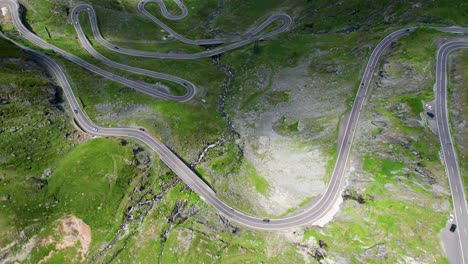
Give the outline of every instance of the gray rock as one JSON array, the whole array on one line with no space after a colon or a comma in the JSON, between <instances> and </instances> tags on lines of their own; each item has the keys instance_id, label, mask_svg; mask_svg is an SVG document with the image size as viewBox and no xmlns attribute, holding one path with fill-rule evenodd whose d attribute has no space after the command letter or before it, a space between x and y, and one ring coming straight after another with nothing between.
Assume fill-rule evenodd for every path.
<instances>
[{"instance_id":1,"label":"gray rock","mask_svg":"<svg viewBox=\"0 0 468 264\"><path fill-rule=\"evenodd\" d=\"M41 179L45 179L50 177L53 172L53 169L52 168L48 168L46 169L45 169L41 176Z\"/></svg>"},{"instance_id":2,"label":"gray rock","mask_svg":"<svg viewBox=\"0 0 468 264\"><path fill-rule=\"evenodd\" d=\"M388 183L384 185L385 189L387 189L389 191L393 191L394 189L394 185L390 183Z\"/></svg>"}]
</instances>

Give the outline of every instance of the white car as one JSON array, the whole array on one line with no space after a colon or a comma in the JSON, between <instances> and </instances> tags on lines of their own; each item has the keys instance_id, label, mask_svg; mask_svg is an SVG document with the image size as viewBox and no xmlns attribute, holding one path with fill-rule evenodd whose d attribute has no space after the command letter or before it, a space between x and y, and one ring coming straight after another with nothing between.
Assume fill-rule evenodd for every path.
<instances>
[{"instance_id":1,"label":"white car","mask_svg":"<svg viewBox=\"0 0 468 264\"><path fill-rule=\"evenodd\" d=\"M95 127L91 128L93 129L93 131L97 132L99 130Z\"/></svg>"},{"instance_id":2,"label":"white car","mask_svg":"<svg viewBox=\"0 0 468 264\"><path fill-rule=\"evenodd\" d=\"M454 219L454 218L453 214L450 214L448 221L450 223L452 223Z\"/></svg>"}]
</instances>

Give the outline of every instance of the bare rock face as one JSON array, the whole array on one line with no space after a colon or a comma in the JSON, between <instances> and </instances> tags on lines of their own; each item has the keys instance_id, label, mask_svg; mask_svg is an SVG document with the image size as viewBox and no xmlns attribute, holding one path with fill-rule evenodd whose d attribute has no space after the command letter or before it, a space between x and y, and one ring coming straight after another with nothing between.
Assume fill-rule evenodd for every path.
<instances>
[{"instance_id":1,"label":"bare rock face","mask_svg":"<svg viewBox=\"0 0 468 264\"><path fill-rule=\"evenodd\" d=\"M324 180L327 174L327 164L330 158L324 151L332 145L334 135L340 116L344 110L343 97L338 94L351 89L352 85L347 83L334 83L330 85L327 81L330 76L334 76L348 70L340 66L340 62L321 59L326 52L317 50L294 66L273 70L264 65L257 67L257 75L255 80L248 80L239 86L239 91L265 91L253 99L248 92L236 99L241 103L236 107L240 108L233 117L233 124L240 136L243 146L244 157L255 169L258 174L268 182L269 186L268 194L262 195L249 194L249 200L267 213L277 215L300 205L305 199L313 197L321 193L326 187ZM310 76L311 68L324 76L319 78ZM317 61L324 62L323 67L316 65ZM242 186L238 190L246 189Z\"/></svg>"},{"instance_id":2,"label":"bare rock face","mask_svg":"<svg viewBox=\"0 0 468 264\"><path fill-rule=\"evenodd\" d=\"M54 237L50 236L45 238L40 239L38 243L42 246L46 247L50 245L55 244L55 250L51 250L48 255L38 262L40 263L44 263L48 260L58 251L66 249L71 247L75 247L78 243L78 252L81 257L82 262L85 258L86 254L88 253L91 242L91 230L89 226L80 219L73 215L68 215L70 216L65 216L58 220L57 220L56 224L57 224Z\"/></svg>"},{"instance_id":3,"label":"bare rock face","mask_svg":"<svg viewBox=\"0 0 468 264\"><path fill-rule=\"evenodd\" d=\"M81 245L79 249L80 254L84 258L89 249L91 241L91 228L80 219L72 215L61 219L58 221L58 225L57 229L62 236L60 241L56 245L56 249L61 250L73 246L78 242Z\"/></svg>"},{"instance_id":4,"label":"bare rock face","mask_svg":"<svg viewBox=\"0 0 468 264\"><path fill-rule=\"evenodd\" d=\"M386 251L387 251L385 243L379 243L366 249L364 253L360 255L366 259L370 259L383 261L387 258L387 254Z\"/></svg>"},{"instance_id":5,"label":"bare rock face","mask_svg":"<svg viewBox=\"0 0 468 264\"><path fill-rule=\"evenodd\" d=\"M367 194L363 194L353 189L347 189L342 193L343 200L352 200L356 201L360 204L366 204L368 201L373 200L373 197Z\"/></svg>"}]
</instances>

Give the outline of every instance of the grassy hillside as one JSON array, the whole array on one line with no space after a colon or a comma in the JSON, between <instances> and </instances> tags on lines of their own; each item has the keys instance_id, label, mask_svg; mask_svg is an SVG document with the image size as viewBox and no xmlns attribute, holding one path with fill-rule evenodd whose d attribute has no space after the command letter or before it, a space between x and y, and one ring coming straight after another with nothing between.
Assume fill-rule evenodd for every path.
<instances>
[{"instance_id":1,"label":"grassy hillside","mask_svg":"<svg viewBox=\"0 0 468 264\"><path fill-rule=\"evenodd\" d=\"M446 181L437 154L439 146L434 135L418 123L422 100L430 100L433 75L434 41L442 34L428 30L421 30L399 41L385 60L393 65L381 67L397 84L386 90L375 88L375 96L366 107L363 124L353 157L353 166L359 171L351 177L365 183L349 189L354 194L364 196L365 204L347 199L335 221L323 228L312 228L286 234L255 232L228 223L181 183L174 182L176 177L153 156L151 166L142 168L132 142L104 138L88 139L74 130L59 90L41 69L10 44L0 40L0 255L9 251L8 257L24 253L23 246L36 239L56 235L57 220L67 215L75 215L91 227L92 239L85 261L95 258L100 262L116 261L167 262L256 262L275 263L316 261L321 258L317 252L324 249L331 259L357 262L406 261L406 256L422 262L445 262L437 237L450 208L448 193L433 191L439 187L446 191ZM243 32L260 23L276 10L294 16L295 24L291 30L274 38L249 45L223 55L220 62L233 69L234 79L228 90L226 112L238 124L244 122L255 128L255 122L248 120L250 114L262 114L268 110L296 105L295 95L300 88L320 99L311 112L321 114L302 119L289 113L279 113L280 122L275 128L277 133L298 145L320 150L326 160L326 172L331 172L336 152L337 129L342 115L351 105L361 74L374 45L389 32L406 25L468 25L465 1L408 2L356 0L346 2L278 0L224 0L224 7L219 7L217 0L185 0L190 15L180 21L164 21L188 38L211 38L213 31L224 37ZM228 132L226 121L218 111L225 75L210 58L191 61L154 60L115 54L93 41L86 15L82 14L81 22L95 48L110 59L134 66L176 75L194 82L198 89L196 98L185 105L151 98L97 76L57 56L53 56L64 68L84 109L96 123L105 126L143 126L190 162L195 161L203 148ZM260 200L271 200L272 185L243 154L243 141L235 135L208 154L206 160L196 168L228 203L255 214L264 213ZM136 10L137 0L87 0L96 10L103 35L111 41L125 47L155 51L175 51L198 52L204 49L162 39L166 34ZM103 66L81 49L68 15L75 1L44 1L20 0L26 10L23 18L41 38L86 60L128 78L154 83L161 82ZM36 243L25 262L35 263L47 256L58 244ZM79 262L76 247L53 253L50 263ZM280 74L291 69L306 70L303 75L286 80L281 91L273 89ZM1 29L15 39L21 39L9 25L1 24ZM386 121L387 128L375 128L368 124L377 118ZM140 201L150 201L129 216L128 208ZM148 10L159 18L160 13L156 4L147 4ZM381 135L392 135L406 144L398 144ZM179 9L170 1L166 1L171 12L177 13ZM174 92L180 92L179 88L163 82ZM305 80L309 86L296 85L298 80ZM408 68L416 77L406 77ZM327 246L319 245L318 239L325 241ZM415 172L416 168L427 175L423 176ZM210 17L218 9L218 16ZM333 100L332 109L327 103ZM374 147L367 148L370 141Z\"/></svg>"}]
</instances>

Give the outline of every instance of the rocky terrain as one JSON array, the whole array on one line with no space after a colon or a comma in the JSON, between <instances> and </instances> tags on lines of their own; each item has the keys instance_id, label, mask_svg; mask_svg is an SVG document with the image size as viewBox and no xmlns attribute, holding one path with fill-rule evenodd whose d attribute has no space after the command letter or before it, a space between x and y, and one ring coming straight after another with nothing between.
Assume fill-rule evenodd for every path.
<instances>
[{"instance_id":1,"label":"rocky terrain","mask_svg":"<svg viewBox=\"0 0 468 264\"><path fill-rule=\"evenodd\" d=\"M296 207L305 200L321 193L325 187L327 172L326 166L330 158L323 153L323 148L330 147L325 143L333 142L336 128L339 120L339 116L344 110L343 98L336 96L336 90L324 85L325 79L311 77L309 73L309 65L320 55L319 51L293 67L277 68L273 70L263 66L257 69L258 82L246 82L238 89L241 93L243 89L259 91L258 97L238 107L233 121L243 143L245 157L255 168L260 176L264 177L270 184L270 190L265 197L255 197L269 214L279 215L291 208ZM352 87L344 85L339 88L343 92Z\"/></svg>"},{"instance_id":2,"label":"rocky terrain","mask_svg":"<svg viewBox=\"0 0 468 264\"><path fill-rule=\"evenodd\" d=\"M333 234L334 240L329 242L329 252L339 262L357 261L362 262L376 261L381 262L430 263L439 261L445 254L436 238L443 227L451 209L450 200L450 191L444 171L439 158L439 149L438 138L427 125L428 117L423 108L425 103L433 98L432 90L433 76L427 73L433 68L432 59L405 61L401 58L401 54L409 53L414 56L416 49L410 47L415 40L403 39L400 44L394 46L387 53L383 62L374 76L375 84L361 117L355 139L356 146L352 151L350 166L353 170L348 180L347 190L343 194L344 201L339 212L331 223L323 229L312 231L318 238L327 237ZM438 37L434 36L427 51L427 56L435 54L435 41ZM346 245L346 239L353 240L356 245Z\"/></svg>"},{"instance_id":3,"label":"rocky terrain","mask_svg":"<svg viewBox=\"0 0 468 264\"><path fill-rule=\"evenodd\" d=\"M437 238L450 210L450 194L439 156L438 139L428 126L432 118L425 113L424 104L432 100L435 42L440 35L429 30L423 30L399 41L390 48L374 76L372 91L361 117L349 166L348 183L339 212L325 227L311 227L283 232L252 231L232 223L203 202L145 147L126 139L93 138L74 130L59 89L39 66L13 51L11 46L0 41L0 56L11 55L0 62L0 263L18 262L165 263L330 263L375 262L430 263L447 261ZM334 160L338 125L341 117L351 105L358 79L373 45L388 32L372 28L373 24L391 28L399 21L442 21L436 13L416 14L430 8L430 3L415 3L400 13L403 3L391 3L381 10L367 9L350 1L339 5L309 1L268 1L268 8L259 8L263 1L193 1L186 2L195 15L187 18L189 27L209 11L213 13L206 27L213 33L229 32L215 20L239 18L237 7L248 6L243 25L255 24L272 9L294 14L296 25L289 33L267 41L262 41L213 59L178 62L129 58L103 53L117 61L156 70L163 70L191 80L200 88L197 98L188 104L176 104L146 97L97 77L63 60L56 58L66 69L72 84L85 110L96 122L105 126L124 125L144 127L184 157L217 192L221 197L238 208L259 215L272 216L285 214L321 192L325 188ZM94 1L106 37L123 40L150 37L155 28L133 11L137 1ZM53 1L44 7L32 1L27 19L38 34L54 44L86 58L77 47L71 25L56 22L67 18L68 1ZM458 143L465 141L462 102L464 65L456 53L452 58L453 74L452 113ZM152 43L151 50L163 49L158 31L154 39L124 42L131 47L145 48L144 43ZM51 10L60 20L44 19L43 13ZM183 24L173 23L182 32L188 31Z\"/></svg>"},{"instance_id":4,"label":"rocky terrain","mask_svg":"<svg viewBox=\"0 0 468 264\"><path fill-rule=\"evenodd\" d=\"M450 76L450 80L451 84L449 88L451 92L450 103L451 101L450 108L451 122L453 130L453 135L457 143L458 155L460 162L460 167L464 180L465 186L468 186L468 164L467 160L468 150L468 129L466 124L468 120L467 111L468 107L466 86L468 79L466 72L466 68L468 64L468 56L466 51L457 51L449 58Z\"/></svg>"}]
</instances>

